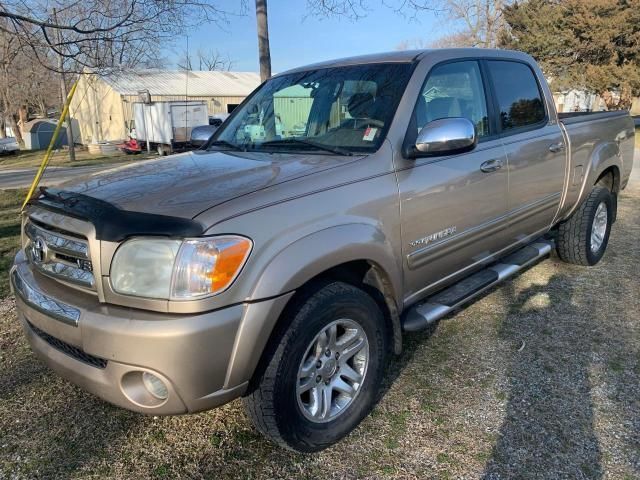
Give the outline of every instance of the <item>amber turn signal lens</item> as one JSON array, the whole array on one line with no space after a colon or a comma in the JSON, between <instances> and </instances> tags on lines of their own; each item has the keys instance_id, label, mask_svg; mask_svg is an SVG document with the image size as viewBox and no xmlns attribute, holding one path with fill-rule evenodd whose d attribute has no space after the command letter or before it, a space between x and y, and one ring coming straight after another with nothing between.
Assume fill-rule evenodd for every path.
<instances>
[{"instance_id":1,"label":"amber turn signal lens","mask_svg":"<svg viewBox=\"0 0 640 480\"><path fill-rule=\"evenodd\" d=\"M214 269L210 272L209 276L211 280L211 291L214 292L225 289L232 282L244 263L251 249L251 241L245 238L240 238L237 242L226 247L218 251Z\"/></svg>"},{"instance_id":2,"label":"amber turn signal lens","mask_svg":"<svg viewBox=\"0 0 640 480\"><path fill-rule=\"evenodd\" d=\"M175 263L171 299L192 299L222 292L231 285L239 273L247 259L252 249L252 242L248 238L232 235L192 239L187 239L183 241Z\"/></svg>"}]
</instances>

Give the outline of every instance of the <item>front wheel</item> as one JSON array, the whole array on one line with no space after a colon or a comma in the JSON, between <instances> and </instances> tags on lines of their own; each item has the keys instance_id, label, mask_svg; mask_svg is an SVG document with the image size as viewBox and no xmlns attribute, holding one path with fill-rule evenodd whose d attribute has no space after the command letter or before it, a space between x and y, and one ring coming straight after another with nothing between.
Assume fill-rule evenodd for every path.
<instances>
[{"instance_id":1,"label":"front wheel","mask_svg":"<svg viewBox=\"0 0 640 480\"><path fill-rule=\"evenodd\" d=\"M611 194L607 188L596 186L581 206L574 212L570 218L559 226L558 233L557 251L560 258L566 262L580 265L591 266L597 264L601 259L607 247L614 215L614 202Z\"/></svg>"},{"instance_id":2,"label":"front wheel","mask_svg":"<svg viewBox=\"0 0 640 480\"><path fill-rule=\"evenodd\" d=\"M283 447L302 452L313 452L327 448L347 435L371 410L376 400L383 374L388 345L383 314L377 304L368 294L354 286L340 282L332 282L300 300L286 313L288 326L272 344L261 373L252 386L244 401L247 412L255 425L264 435Z\"/></svg>"}]
</instances>

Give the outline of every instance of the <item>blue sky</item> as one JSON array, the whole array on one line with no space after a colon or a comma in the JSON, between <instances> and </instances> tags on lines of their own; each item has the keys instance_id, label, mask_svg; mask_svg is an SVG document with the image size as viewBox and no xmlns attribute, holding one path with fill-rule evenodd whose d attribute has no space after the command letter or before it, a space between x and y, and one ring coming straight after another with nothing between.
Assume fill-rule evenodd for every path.
<instances>
[{"instance_id":1,"label":"blue sky","mask_svg":"<svg viewBox=\"0 0 640 480\"><path fill-rule=\"evenodd\" d=\"M426 41L433 40L446 33L448 26L442 19L429 12L420 13L416 20L412 20L395 13L377 0L370 0L370 11L366 17L356 22L345 19L319 19L309 16L305 0L270 0L268 6L270 38L273 72L279 72L297 66L323 60L347 56L393 50L403 41L419 39ZM190 52L196 52L199 47L205 49L212 48L230 56L234 63L232 69L238 71L259 71L258 62L255 13L252 9L244 16L230 17L230 24L221 28L215 25L204 25L189 34L188 43ZM178 40L172 52L168 54L170 62L174 62L186 45L186 36ZM238 1L222 0L220 5L231 10L236 8ZM253 0L248 2L253 7Z\"/></svg>"}]
</instances>

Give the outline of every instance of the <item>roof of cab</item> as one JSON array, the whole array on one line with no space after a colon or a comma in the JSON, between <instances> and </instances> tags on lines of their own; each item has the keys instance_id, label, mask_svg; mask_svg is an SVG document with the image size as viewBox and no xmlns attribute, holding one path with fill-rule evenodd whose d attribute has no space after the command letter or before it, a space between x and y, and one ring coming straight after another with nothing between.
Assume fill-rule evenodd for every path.
<instances>
[{"instance_id":1,"label":"roof of cab","mask_svg":"<svg viewBox=\"0 0 640 480\"><path fill-rule=\"evenodd\" d=\"M404 50L341 58L312 64L291 69L281 73L279 75L316 69L365 64L384 63L411 63L422 59L431 54L437 53L442 54L448 54L453 58L459 57L462 58L498 57L528 59L530 58L526 53L509 50L472 48L447 48L445 49Z\"/></svg>"}]
</instances>

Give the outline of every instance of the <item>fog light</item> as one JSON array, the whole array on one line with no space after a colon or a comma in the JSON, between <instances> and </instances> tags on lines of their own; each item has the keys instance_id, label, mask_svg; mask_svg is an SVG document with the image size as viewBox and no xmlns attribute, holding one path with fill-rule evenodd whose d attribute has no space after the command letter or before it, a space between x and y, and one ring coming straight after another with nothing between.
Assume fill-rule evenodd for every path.
<instances>
[{"instance_id":1,"label":"fog light","mask_svg":"<svg viewBox=\"0 0 640 480\"><path fill-rule=\"evenodd\" d=\"M156 376L152 374L147 372L142 372L142 380L145 387L153 396L160 400L165 400L168 396L168 390L165 384L161 379Z\"/></svg>"}]
</instances>

